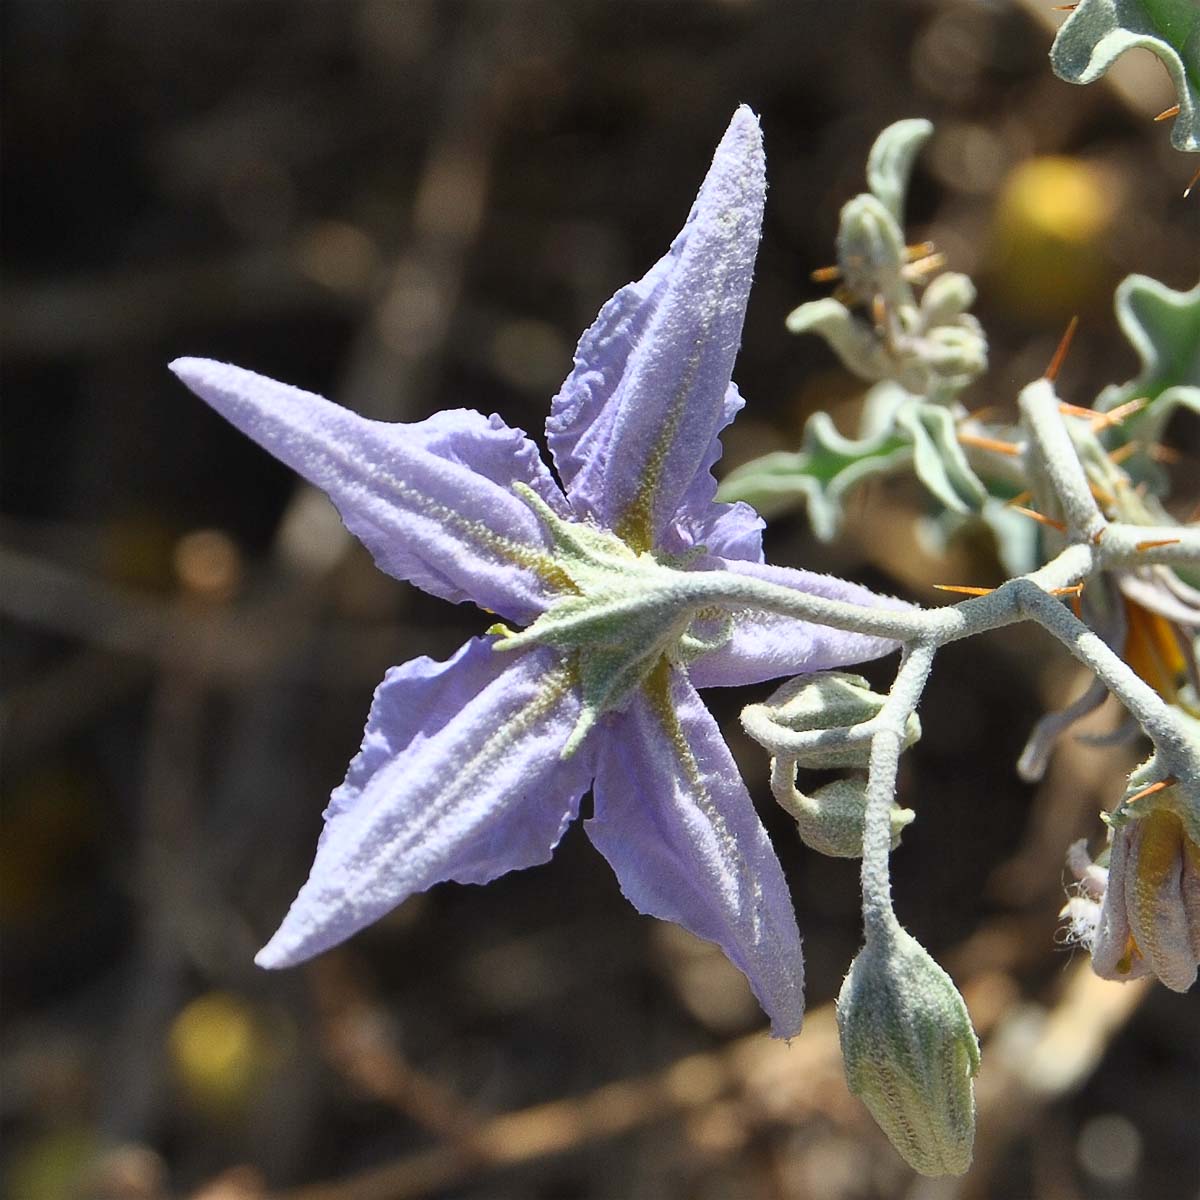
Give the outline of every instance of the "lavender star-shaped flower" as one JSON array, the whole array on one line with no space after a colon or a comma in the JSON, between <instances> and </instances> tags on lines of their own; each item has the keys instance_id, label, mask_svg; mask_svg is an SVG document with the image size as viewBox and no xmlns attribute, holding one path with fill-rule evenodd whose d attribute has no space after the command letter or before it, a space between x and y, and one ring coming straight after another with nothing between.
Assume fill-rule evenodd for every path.
<instances>
[{"instance_id":1,"label":"lavender star-shaped flower","mask_svg":"<svg viewBox=\"0 0 1200 1200\"><path fill-rule=\"evenodd\" d=\"M452 410L411 425L369 421L315 395L215 361L181 358L170 365L184 383L261 445L326 492L382 570L453 602L470 600L524 630L495 626L443 663L420 657L389 671L374 697L360 752L331 798L310 877L257 962L266 968L297 964L344 940L415 893L445 879L474 884L547 860L592 786L595 815L584 826L638 911L676 922L719 945L749 980L778 1037L794 1035L803 1015L801 942L783 873L719 730L695 688L744 684L861 661L893 649L889 643L771 615L724 611L703 595L712 572L735 572L832 598L879 604L873 592L833 578L762 564L761 520L746 504L717 504L711 468L721 453L719 434L744 403L731 382L761 225L766 180L758 119L744 106L734 115L683 230L646 277L618 291L580 341L573 370L553 402L546 432L562 489L524 433L471 410Z\"/></svg>"}]
</instances>

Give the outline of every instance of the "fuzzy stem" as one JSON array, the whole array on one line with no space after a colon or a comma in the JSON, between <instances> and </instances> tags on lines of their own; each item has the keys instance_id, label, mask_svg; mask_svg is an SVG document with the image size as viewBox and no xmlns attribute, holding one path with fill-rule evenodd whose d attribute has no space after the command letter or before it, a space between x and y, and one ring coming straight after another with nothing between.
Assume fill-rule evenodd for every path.
<instances>
[{"instance_id":1,"label":"fuzzy stem","mask_svg":"<svg viewBox=\"0 0 1200 1200\"><path fill-rule=\"evenodd\" d=\"M891 811L896 789L897 775L907 722L917 706L930 673L937 645L930 641L918 641L907 647L890 692L880 711L869 724L873 727L866 794L861 876L864 927L867 941L887 935L896 923L891 901L889 860L891 848Z\"/></svg>"}]
</instances>

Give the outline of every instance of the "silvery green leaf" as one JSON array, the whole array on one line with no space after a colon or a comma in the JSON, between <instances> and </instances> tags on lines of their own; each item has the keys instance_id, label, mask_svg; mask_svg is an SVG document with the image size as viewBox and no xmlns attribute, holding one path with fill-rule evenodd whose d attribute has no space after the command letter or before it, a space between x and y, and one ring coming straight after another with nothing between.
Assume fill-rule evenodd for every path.
<instances>
[{"instance_id":1,"label":"silvery green leaf","mask_svg":"<svg viewBox=\"0 0 1200 1200\"><path fill-rule=\"evenodd\" d=\"M896 471L911 462L912 452L910 440L889 428L863 440L841 436L828 413L814 413L806 424L800 452L774 452L735 469L721 484L717 497L724 501L743 500L768 518L806 503L812 529L820 539L828 541L837 534L843 515L843 499L855 486L871 476Z\"/></svg>"},{"instance_id":2,"label":"silvery green leaf","mask_svg":"<svg viewBox=\"0 0 1200 1200\"><path fill-rule=\"evenodd\" d=\"M1141 360L1141 371L1125 384L1107 387L1096 400L1096 408L1106 412L1133 399L1146 398L1147 406L1121 423L1124 437L1149 447L1159 442L1174 411L1182 406L1200 414L1200 284L1186 292L1175 291L1148 276L1130 275L1116 289L1115 306L1119 325ZM1136 455L1142 470L1134 473L1154 476L1154 465L1145 453Z\"/></svg>"},{"instance_id":3,"label":"silvery green leaf","mask_svg":"<svg viewBox=\"0 0 1200 1200\"><path fill-rule=\"evenodd\" d=\"M737 468L723 482L717 496L724 501L744 500L769 518L806 502L810 522L817 536L827 541L837 533L843 514L843 500L855 486L871 476L890 473L912 464L923 484L946 508L963 513L979 510L987 496L986 490L971 468L957 441L954 416L949 410L881 385L871 393L881 402L871 405L871 435L856 440L840 434L828 413L814 413L806 424L800 452L775 452Z\"/></svg>"},{"instance_id":4,"label":"silvery green leaf","mask_svg":"<svg viewBox=\"0 0 1200 1200\"><path fill-rule=\"evenodd\" d=\"M1193 0L1082 0L1058 31L1049 55L1054 73L1068 82L1086 84L1101 77L1118 57L1128 49L1147 49L1161 59L1178 93L1179 111L1172 128L1171 143L1181 151L1200 151L1200 9Z\"/></svg>"},{"instance_id":5,"label":"silvery green leaf","mask_svg":"<svg viewBox=\"0 0 1200 1200\"><path fill-rule=\"evenodd\" d=\"M867 164L867 178L870 191L884 204L900 227L904 222L904 203L916 155L933 132L933 124L922 117L898 121L887 127L878 135L870 151Z\"/></svg>"},{"instance_id":6,"label":"silvery green leaf","mask_svg":"<svg viewBox=\"0 0 1200 1200\"><path fill-rule=\"evenodd\" d=\"M831 297L801 304L786 318L786 327L792 334L813 333L824 338L846 368L861 378L876 382L891 377L895 369L891 355L872 327L866 322L858 318L841 302Z\"/></svg>"},{"instance_id":7,"label":"silvery green leaf","mask_svg":"<svg viewBox=\"0 0 1200 1200\"><path fill-rule=\"evenodd\" d=\"M950 411L937 405L915 401L901 407L896 414L896 429L907 435L913 446L915 471L922 482L948 509L961 512L975 511L981 507L987 495L986 489L971 468L957 439L955 416Z\"/></svg>"}]
</instances>

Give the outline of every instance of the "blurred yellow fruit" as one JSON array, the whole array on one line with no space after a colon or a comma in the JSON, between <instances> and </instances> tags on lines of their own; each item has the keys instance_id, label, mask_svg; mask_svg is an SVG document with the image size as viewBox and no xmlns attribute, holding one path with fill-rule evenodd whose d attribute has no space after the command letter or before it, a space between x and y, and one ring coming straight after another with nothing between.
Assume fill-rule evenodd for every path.
<instances>
[{"instance_id":1,"label":"blurred yellow fruit","mask_svg":"<svg viewBox=\"0 0 1200 1200\"><path fill-rule=\"evenodd\" d=\"M987 264L992 295L1012 311L1039 320L1070 317L1073 313L1108 303L1117 270L1106 254L1106 243L1117 215L1120 186L1112 171L1075 158L1051 156L1031 159L1015 167L1006 178L998 197Z\"/></svg>"},{"instance_id":2,"label":"blurred yellow fruit","mask_svg":"<svg viewBox=\"0 0 1200 1200\"><path fill-rule=\"evenodd\" d=\"M216 1115L239 1109L249 1100L273 1057L263 1026L250 1006L233 994L211 991L185 1005L172 1023L168 1037L169 1056L177 1077L193 1102Z\"/></svg>"}]
</instances>

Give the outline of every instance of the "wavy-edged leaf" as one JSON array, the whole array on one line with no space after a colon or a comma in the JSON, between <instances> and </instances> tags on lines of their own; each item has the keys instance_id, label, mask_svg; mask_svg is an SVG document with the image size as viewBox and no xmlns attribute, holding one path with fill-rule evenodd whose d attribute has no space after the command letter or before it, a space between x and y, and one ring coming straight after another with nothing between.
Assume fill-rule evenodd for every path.
<instances>
[{"instance_id":1,"label":"wavy-edged leaf","mask_svg":"<svg viewBox=\"0 0 1200 1200\"><path fill-rule=\"evenodd\" d=\"M874 405L870 435L856 440L840 434L827 412L814 413L806 424L800 452L775 452L739 467L724 480L717 494L721 500L744 500L768 518L804 504L816 536L829 541L841 526L844 498L868 477L893 473L911 465L927 489L947 508L960 513L978 510L986 497L986 489L971 469L957 441L952 413L936 405L925 403L889 385L882 385L887 403ZM906 397L892 407L893 394Z\"/></svg>"},{"instance_id":2,"label":"wavy-edged leaf","mask_svg":"<svg viewBox=\"0 0 1200 1200\"><path fill-rule=\"evenodd\" d=\"M1137 398L1149 401L1144 408L1121 423L1120 440L1137 442L1139 447L1150 448L1160 442L1173 412L1182 406L1200 415L1200 284L1186 292L1175 291L1156 280L1142 275L1128 275L1117 288L1114 300L1118 323L1141 360L1141 371L1126 383L1105 388L1094 403L1097 410L1108 411ZM1135 461L1126 464L1134 475L1158 483L1161 472L1144 450L1138 450Z\"/></svg>"},{"instance_id":3,"label":"wavy-edged leaf","mask_svg":"<svg viewBox=\"0 0 1200 1200\"><path fill-rule=\"evenodd\" d=\"M1118 57L1128 49L1143 48L1155 54L1163 63L1178 93L1179 112L1173 123L1171 142L1180 151L1200 151L1200 6L1193 0L1082 0L1058 31L1049 55L1054 73L1066 81L1085 85L1101 77Z\"/></svg>"}]
</instances>

